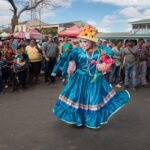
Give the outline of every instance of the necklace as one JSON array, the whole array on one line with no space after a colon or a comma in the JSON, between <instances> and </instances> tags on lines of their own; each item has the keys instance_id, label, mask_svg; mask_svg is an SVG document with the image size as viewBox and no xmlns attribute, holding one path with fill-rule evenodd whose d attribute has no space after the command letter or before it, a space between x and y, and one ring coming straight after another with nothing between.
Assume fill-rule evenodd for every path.
<instances>
[{"instance_id":1,"label":"necklace","mask_svg":"<svg viewBox=\"0 0 150 150\"><path fill-rule=\"evenodd\" d=\"M93 58L94 54L94 51L90 52L87 52L86 50L87 62L87 72L91 77L92 75L90 71L91 62Z\"/></svg>"},{"instance_id":2,"label":"necklace","mask_svg":"<svg viewBox=\"0 0 150 150\"><path fill-rule=\"evenodd\" d=\"M94 52L95 51L91 52L86 52L86 55L89 60L91 60L93 58Z\"/></svg>"},{"instance_id":3,"label":"necklace","mask_svg":"<svg viewBox=\"0 0 150 150\"><path fill-rule=\"evenodd\" d=\"M92 51L88 52L86 50L87 63L86 67L87 65L87 73L91 76L93 76L90 70L91 64L91 62L93 59L95 51L90 52ZM94 81L96 79L97 73L98 72L97 67L94 74L94 77L92 81ZM101 54L100 56L100 52L99 51L98 56L96 60L97 61L99 61Z\"/></svg>"}]
</instances>

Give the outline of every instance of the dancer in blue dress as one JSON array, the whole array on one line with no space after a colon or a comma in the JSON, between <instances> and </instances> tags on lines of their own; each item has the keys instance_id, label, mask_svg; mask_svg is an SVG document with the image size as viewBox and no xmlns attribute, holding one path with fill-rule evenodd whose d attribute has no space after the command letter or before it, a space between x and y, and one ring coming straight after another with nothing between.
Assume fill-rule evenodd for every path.
<instances>
[{"instance_id":1,"label":"dancer in blue dress","mask_svg":"<svg viewBox=\"0 0 150 150\"><path fill-rule=\"evenodd\" d=\"M78 126L82 126L82 125L86 126L90 128L99 128L102 124L106 124L111 116L124 105L128 102L129 98L129 93L124 90L114 91L111 86L104 78L100 68L97 63L90 63L94 61L97 62L101 56L100 50L96 46L95 41L96 43L96 29L89 25L84 27L83 31L81 31L79 37L81 41L80 46L71 50L68 55L62 55L56 64L53 71L52 75L56 75L58 68L65 63L67 68L70 60L74 60L76 65L76 69L72 75L70 79L63 89L60 94L57 102L54 107L53 111L55 115L63 121L67 123L74 124Z\"/></svg>"}]
</instances>

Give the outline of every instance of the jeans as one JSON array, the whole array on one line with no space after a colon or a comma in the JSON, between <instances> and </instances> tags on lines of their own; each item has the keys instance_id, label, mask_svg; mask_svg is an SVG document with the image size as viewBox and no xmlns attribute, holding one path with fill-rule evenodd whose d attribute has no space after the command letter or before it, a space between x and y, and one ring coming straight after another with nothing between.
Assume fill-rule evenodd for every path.
<instances>
[{"instance_id":1,"label":"jeans","mask_svg":"<svg viewBox=\"0 0 150 150\"><path fill-rule=\"evenodd\" d=\"M137 83L136 76L136 71L137 69L136 64L125 64L125 83L124 81L125 86L128 86L129 84L129 77L131 77L131 82L133 87L136 87Z\"/></svg>"},{"instance_id":2,"label":"jeans","mask_svg":"<svg viewBox=\"0 0 150 150\"><path fill-rule=\"evenodd\" d=\"M140 61L138 71L138 82L140 83L137 83L143 85L147 84L146 77L147 66L146 61Z\"/></svg>"},{"instance_id":3,"label":"jeans","mask_svg":"<svg viewBox=\"0 0 150 150\"><path fill-rule=\"evenodd\" d=\"M111 68L111 71L109 77L109 82L111 83L115 83L113 82L118 83L119 81L119 76L120 66L116 66L116 64L113 64Z\"/></svg>"}]
</instances>

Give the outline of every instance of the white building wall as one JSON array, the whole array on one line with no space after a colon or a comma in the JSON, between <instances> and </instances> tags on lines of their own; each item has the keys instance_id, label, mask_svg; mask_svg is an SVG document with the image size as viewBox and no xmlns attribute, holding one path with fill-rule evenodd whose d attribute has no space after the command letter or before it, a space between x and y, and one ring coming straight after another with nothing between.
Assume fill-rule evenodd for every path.
<instances>
[{"instance_id":1,"label":"white building wall","mask_svg":"<svg viewBox=\"0 0 150 150\"><path fill-rule=\"evenodd\" d=\"M27 25L25 24L20 24L22 25L17 25L15 28L15 32L21 32L19 31L27 32Z\"/></svg>"}]
</instances>

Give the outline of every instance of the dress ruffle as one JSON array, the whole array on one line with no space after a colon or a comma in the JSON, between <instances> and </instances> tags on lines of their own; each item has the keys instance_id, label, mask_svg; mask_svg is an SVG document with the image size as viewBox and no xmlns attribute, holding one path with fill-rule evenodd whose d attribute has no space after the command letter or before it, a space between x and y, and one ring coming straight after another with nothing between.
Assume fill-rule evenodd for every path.
<instances>
[{"instance_id":1,"label":"dress ruffle","mask_svg":"<svg viewBox=\"0 0 150 150\"><path fill-rule=\"evenodd\" d=\"M114 91L110 85L105 80L102 75L99 75L94 83L90 82L92 81L92 77L88 75L83 75L76 72L69 81L62 91L57 102L54 107L53 111L55 115L61 119L61 120L71 124L74 124L78 126L84 125L90 128L99 128L102 124L106 124L111 116L128 102L130 96L128 92L124 90Z\"/></svg>"}]
</instances>

